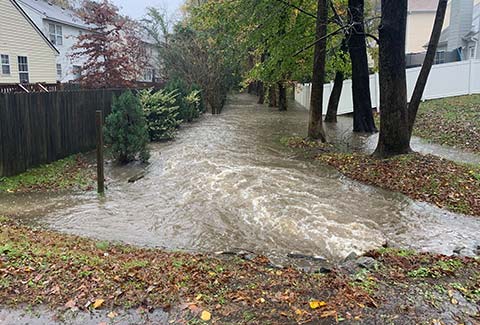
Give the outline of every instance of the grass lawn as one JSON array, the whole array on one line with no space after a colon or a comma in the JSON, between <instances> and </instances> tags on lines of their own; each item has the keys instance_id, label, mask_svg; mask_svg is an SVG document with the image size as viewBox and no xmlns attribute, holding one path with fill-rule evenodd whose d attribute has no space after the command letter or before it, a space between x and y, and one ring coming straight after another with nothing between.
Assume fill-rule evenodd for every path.
<instances>
[{"instance_id":1,"label":"grass lawn","mask_svg":"<svg viewBox=\"0 0 480 325\"><path fill-rule=\"evenodd\" d=\"M33 192L49 192L53 191L77 189L84 190L90 189L94 183L96 175L94 168L90 168L85 156L78 154L55 162L31 169L26 172L16 176L10 177L0 177L0 193L16 193L20 192L24 193Z\"/></svg>"},{"instance_id":2,"label":"grass lawn","mask_svg":"<svg viewBox=\"0 0 480 325\"><path fill-rule=\"evenodd\" d=\"M329 324L341 321L351 322L362 321L371 323L430 324L437 320L447 323L453 321L474 323L479 320L480 284L480 263L478 259L442 256L388 248L367 253L368 266L360 266L358 260L349 261L328 273L307 273L291 268L275 269L264 256L249 261L236 257L221 258L198 254L174 253L97 241L26 227L6 218L0 218L0 305L12 308L17 307L31 309L37 306L46 306L61 313L68 311L92 311L103 312L114 321L126 310L141 308L145 311L163 309L170 312L172 324L204 324L208 323L229 324Z\"/></svg>"},{"instance_id":3,"label":"grass lawn","mask_svg":"<svg viewBox=\"0 0 480 325\"><path fill-rule=\"evenodd\" d=\"M426 139L436 143L443 144L468 150L474 152L480 153L480 95L472 95L427 101L421 104L414 131L415 135Z\"/></svg>"}]
</instances>

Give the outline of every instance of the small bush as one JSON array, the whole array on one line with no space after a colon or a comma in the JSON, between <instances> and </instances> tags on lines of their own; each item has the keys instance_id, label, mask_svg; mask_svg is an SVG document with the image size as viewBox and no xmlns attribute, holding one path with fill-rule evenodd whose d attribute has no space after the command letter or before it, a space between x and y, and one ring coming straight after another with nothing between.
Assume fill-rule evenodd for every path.
<instances>
[{"instance_id":1,"label":"small bush","mask_svg":"<svg viewBox=\"0 0 480 325\"><path fill-rule=\"evenodd\" d=\"M146 120L142 110L140 100L129 91L127 91L117 98L113 98L112 110L111 114L106 118L105 137L107 143L111 145L112 153L115 159L121 163L127 163L134 160L139 159L144 162L148 161L150 155L147 148L148 138L148 134L146 124Z\"/></svg>"},{"instance_id":2,"label":"small bush","mask_svg":"<svg viewBox=\"0 0 480 325\"><path fill-rule=\"evenodd\" d=\"M154 92L151 90L143 90L139 92L139 96L147 121L147 125L148 131L151 141L159 141L173 139L175 135L176 130L182 122L179 116L179 106L175 105L177 101L178 93L174 91L169 92L165 90Z\"/></svg>"},{"instance_id":3,"label":"small bush","mask_svg":"<svg viewBox=\"0 0 480 325\"><path fill-rule=\"evenodd\" d=\"M165 88L168 91L177 91L178 95L176 99L175 105L179 107L180 118L186 122L192 122L196 118L198 118L203 111L203 100L201 96L201 93L197 87L190 87L185 83L178 79L168 82Z\"/></svg>"}]
</instances>

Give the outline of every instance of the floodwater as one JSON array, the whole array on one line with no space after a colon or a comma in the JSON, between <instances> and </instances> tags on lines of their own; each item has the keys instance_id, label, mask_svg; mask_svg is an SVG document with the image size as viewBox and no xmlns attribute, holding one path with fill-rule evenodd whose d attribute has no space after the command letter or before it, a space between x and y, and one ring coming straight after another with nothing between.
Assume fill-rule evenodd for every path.
<instances>
[{"instance_id":1,"label":"floodwater","mask_svg":"<svg viewBox=\"0 0 480 325\"><path fill-rule=\"evenodd\" d=\"M203 251L208 252L241 249L263 254L280 263L288 263L286 255L292 252L326 257L331 260L339 260L352 252L361 253L381 246L387 242L393 245L450 254L458 246L476 247L480 230L480 218L454 214L424 203L414 202L404 196L361 184L343 177L333 169L299 158L279 142L282 137L294 135L305 136L308 113L299 107L286 112L279 112L254 104L254 98L247 95L232 96L229 104L220 116L204 116L201 120L182 129L174 142L152 145L152 157L144 178L133 184L126 181L141 170L141 166L116 168L108 167L108 190L104 198L91 193L45 195L43 194L0 196L0 214L16 214L28 221L70 233L152 247L160 247L173 250ZM351 118L342 118L338 126L329 128L329 137L346 148L370 151L376 136L350 136ZM453 157L464 161L479 162L478 156L465 154L415 141L415 149Z\"/></svg>"}]
</instances>

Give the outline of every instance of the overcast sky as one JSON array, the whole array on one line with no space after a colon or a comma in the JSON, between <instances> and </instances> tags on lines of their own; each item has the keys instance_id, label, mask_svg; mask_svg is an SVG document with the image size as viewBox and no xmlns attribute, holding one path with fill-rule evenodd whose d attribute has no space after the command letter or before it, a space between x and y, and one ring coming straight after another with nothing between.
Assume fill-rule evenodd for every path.
<instances>
[{"instance_id":1,"label":"overcast sky","mask_svg":"<svg viewBox=\"0 0 480 325\"><path fill-rule=\"evenodd\" d=\"M176 13L179 7L183 4L184 0L112 0L116 5L122 8L122 13L127 15L133 18L140 18L143 16L146 7L156 7L165 8L172 14Z\"/></svg>"}]
</instances>

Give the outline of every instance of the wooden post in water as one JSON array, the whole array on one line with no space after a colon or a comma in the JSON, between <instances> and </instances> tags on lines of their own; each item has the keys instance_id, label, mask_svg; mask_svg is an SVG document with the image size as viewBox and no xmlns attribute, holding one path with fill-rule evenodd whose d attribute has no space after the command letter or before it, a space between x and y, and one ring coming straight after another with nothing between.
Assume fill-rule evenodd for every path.
<instances>
[{"instance_id":1,"label":"wooden post in water","mask_svg":"<svg viewBox=\"0 0 480 325\"><path fill-rule=\"evenodd\" d=\"M97 145L97 190L99 194L103 194L105 192L104 183L104 154L103 149L104 151L103 134L103 112L100 110L96 110L96 123Z\"/></svg>"}]
</instances>

